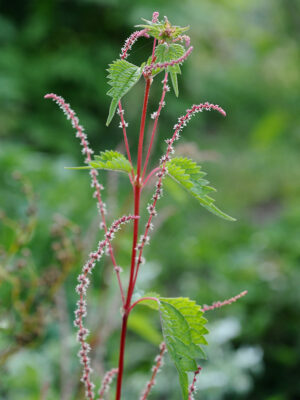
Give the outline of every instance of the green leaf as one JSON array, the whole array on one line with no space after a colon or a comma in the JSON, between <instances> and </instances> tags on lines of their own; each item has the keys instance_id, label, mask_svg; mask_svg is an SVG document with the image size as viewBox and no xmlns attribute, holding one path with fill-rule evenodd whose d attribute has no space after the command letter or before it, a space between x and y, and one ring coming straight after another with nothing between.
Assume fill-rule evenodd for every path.
<instances>
[{"instance_id":1,"label":"green leaf","mask_svg":"<svg viewBox=\"0 0 300 400\"><path fill-rule=\"evenodd\" d=\"M113 87L106 93L113 98L112 99L106 124L108 127L114 115L120 99L137 83L141 76L143 68L143 65L139 67L126 61L121 59L115 61L109 65L108 73L108 84Z\"/></svg>"},{"instance_id":2,"label":"green leaf","mask_svg":"<svg viewBox=\"0 0 300 400\"><path fill-rule=\"evenodd\" d=\"M174 306L184 317L188 323L191 331L192 342L196 345L207 344L207 342L203 335L207 334L208 330L203 326L208 322L203 316L204 312L201 310L201 306L197 305L195 301L188 299L190 298L185 298L179 297L181 298L161 298L161 300L165 301Z\"/></svg>"},{"instance_id":3,"label":"green leaf","mask_svg":"<svg viewBox=\"0 0 300 400\"><path fill-rule=\"evenodd\" d=\"M93 168L98 169L102 169L130 173L132 169L132 167L130 163L124 155L118 152L110 150L106 150L108 151L102 152L101 151L100 155L96 155L93 161L90 162L90 166Z\"/></svg>"},{"instance_id":4,"label":"green leaf","mask_svg":"<svg viewBox=\"0 0 300 400\"><path fill-rule=\"evenodd\" d=\"M186 49L182 45L178 44L171 44L169 45L165 43L157 46L155 52L156 58L156 62L169 62L178 59L184 55ZM179 93L178 88L177 74L181 73L180 67L177 63L176 65L168 67L167 70L170 74L173 87L176 96L177 98ZM158 71L153 71L156 72Z\"/></svg>"},{"instance_id":5,"label":"green leaf","mask_svg":"<svg viewBox=\"0 0 300 400\"><path fill-rule=\"evenodd\" d=\"M131 313L130 317L128 321L128 328L135 333L139 335L146 340L151 343L157 346L162 342L162 337L161 332L157 330L157 328L153 326L153 322L148 315L146 315L140 312L134 311L136 312Z\"/></svg>"},{"instance_id":6,"label":"green leaf","mask_svg":"<svg viewBox=\"0 0 300 400\"><path fill-rule=\"evenodd\" d=\"M207 194L216 190L208 185L209 182L203 178L206 174L202 171L200 166L197 163L190 159L182 157L175 157L165 164L168 170L168 175L178 183L182 185L189 193L199 201L199 203L209 211L222 218L231 221L235 221L235 219L226 214L214 205L214 199Z\"/></svg>"},{"instance_id":7,"label":"green leaf","mask_svg":"<svg viewBox=\"0 0 300 400\"><path fill-rule=\"evenodd\" d=\"M160 313L164 339L170 355L173 360L178 371L182 394L184 400L188 400L188 379L187 372L194 372L197 368L196 358L205 358L203 351L198 344L201 334L196 334L194 331L195 326L198 326L202 331L203 325L206 321L202 316L201 308L188 299L183 298L173 299L160 299ZM196 321L192 322L193 317Z\"/></svg>"},{"instance_id":8,"label":"green leaf","mask_svg":"<svg viewBox=\"0 0 300 400\"><path fill-rule=\"evenodd\" d=\"M179 95L179 91L178 86L177 73L173 71L171 73L170 71L171 80L174 91L174 92L177 98Z\"/></svg>"},{"instance_id":9,"label":"green leaf","mask_svg":"<svg viewBox=\"0 0 300 400\"><path fill-rule=\"evenodd\" d=\"M208 322L203 316L203 312L200 306L188 298L162 298L155 294L155 297L159 299L159 305L155 302L147 300L140 303L154 309L159 309L164 339L170 355L177 369L183 397L184 400L188 400L188 378L187 373L196 371L197 367L196 359L201 358L206 358L205 354L200 346L208 344L203 336L209 332L204 325ZM148 292L142 297L147 297L153 294Z\"/></svg>"},{"instance_id":10,"label":"green leaf","mask_svg":"<svg viewBox=\"0 0 300 400\"><path fill-rule=\"evenodd\" d=\"M156 62L169 62L173 60L175 60L183 56L185 52L185 48L182 45L178 44L174 44L174 43L169 45L165 43L158 45L155 50Z\"/></svg>"}]
</instances>

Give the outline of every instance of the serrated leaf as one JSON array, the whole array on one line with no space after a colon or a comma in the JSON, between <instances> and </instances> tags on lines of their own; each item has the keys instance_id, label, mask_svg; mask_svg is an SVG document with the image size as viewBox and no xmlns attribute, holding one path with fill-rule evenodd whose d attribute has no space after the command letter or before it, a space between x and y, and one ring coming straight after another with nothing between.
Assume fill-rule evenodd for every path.
<instances>
[{"instance_id":1,"label":"serrated leaf","mask_svg":"<svg viewBox=\"0 0 300 400\"><path fill-rule=\"evenodd\" d=\"M167 301L170 299L160 300L160 313L164 339L169 353L174 362L179 374L179 378L182 392L183 399L188 400L188 381L187 372L192 372L197 370L197 364L195 358L195 346L192 340L191 330L187 321L181 312L173 305Z\"/></svg>"},{"instance_id":2,"label":"serrated leaf","mask_svg":"<svg viewBox=\"0 0 300 400\"><path fill-rule=\"evenodd\" d=\"M106 93L113 98L112 99L110 106L108 118L106 124L108 126L112 119L114 115L120 99L137 83L141 76L142 72L143 66L139 67L126 61L121 59L115 61L109 65L108 73L108 84L113 87Z\"/></svg>"},{"instance_id":3,"label":"serrated leaf","mask_svg":"<svg viewBox=\"0 0 300 400\"><path fill-rule=\"evenodd\" d=\"M208 185L209 182L203 178L206 174L202 171L200 166L197 163L190 159L182 157L175 157L165 164L168 171L168 175L178 183L182 185L189 193L199 201L199 203L209 211L222 218L231 221L235 221L235 219L224 213L219 208L214 205L214 199L207 194L216 190Z\"/></svg>"},{"instance_id":4,"label":"serrated leaf","mask_svg":"<svg viewBox=\"0 0 300 400\"><path fill-rule=\"evenodd\" d=\"M118 152L112 150L108 150L104 152L99 153L101 154L100 155L96 155L93 161L90 162L90 166L93 168L98 169L102 169L130 173L132 169L132 167L130 163L124 155Z\"/></svg>"},{"instance_id":5,"label":"serrated leaf","mask_svg":"<svg viewBox=\"0 0 300 400\"><path fill-rule=\"evenodd\" d=\"M145 305L160 312L161 321L164 339L170 355L178 371L180 383L184 400L188 400L188 379L187 372L195 372L197 368L196 358L207 358L201 346L207 344L206 340L203 336L209 332L204 325L208 322L203 316L203 312L200 306L188 298L164 298L155 293L144 293L141 297L156 297L160 302L145 300L139 304Z\"/></svg>"},{"instance_id":6,"label":"serrated leaf","mask_svg":"<svg viewBox=\"0 0 300 400\"><path fill-rule=\"evenodd\" d=\"M169 62L173 60L175 60L183 56L185 52L185 48L182 45L173 43L168 45L169 44L164 43L159 45L158 45L155 50L156 62Z\"/></svg>"},{"instance_id":7,"label":"serrated leaf","mask_svg":"<svg viewBox=\"0 0 300 400\"><path fill-rule=\"evenodd\" d=\"M161 300L165 301L174 306L184 317L188 323L190 328L192 341L196 345L205 344L206 346L207 342L203 335L207 334L208 330L203 326L208 322L203 316L204 312L202 311L200 306L196 304L196 302L188 298L184 298L180 297L181 298L161 298Z\"/></svg>"},{"instance_id":8,"label":"serrated leaf","mask_svg":"<svg viewBox=\"0 0 300 400\"><path fill-rule=\"evenodd\" d=\"M156 62L169 62L178 59L184 55L186 49L182 45L178 44L171 44L169 45L165 43L157 46L155 52L156 58ZM178 87L177 74L181 73L180 67L177 63L176 65L167 67L167 71L170 73L172 85L177 98L179 94ZM156 72L158 71L153 71Z\"/></svg>"}]
</instances>

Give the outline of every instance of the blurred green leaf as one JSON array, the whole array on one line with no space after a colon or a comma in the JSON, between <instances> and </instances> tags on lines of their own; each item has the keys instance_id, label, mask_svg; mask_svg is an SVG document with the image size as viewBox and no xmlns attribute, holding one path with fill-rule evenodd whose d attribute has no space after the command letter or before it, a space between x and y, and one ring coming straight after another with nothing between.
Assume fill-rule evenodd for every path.
<instances>
[{"instance_id":1,"label":"blurred green leaf","mask_svg":"<svg viewBox=\"0 0 300 400\"><path fill-rule=\"evenodd\" d=\"M162 336L160 332L153 326L153 320L148 316L142 313L135 311L130 316L128 323L128 328L132 331L140 336L147 341L157 346L162 342Z\"/></svg>"},{"instance_id":2,"label":"blurred green leaf","mask_svg":"<svg viewBox=\"0 0 300 400\"><path fill-rule=\"evenodd\" d=\"M129 173L132 171L132 167L130 163L124 155L118 152L110 150L105 150L107 151L102 152L94 157L94 161L91 161L90 164L92 168L101 169L124 172Z\"/></svg>"}]
</instances>

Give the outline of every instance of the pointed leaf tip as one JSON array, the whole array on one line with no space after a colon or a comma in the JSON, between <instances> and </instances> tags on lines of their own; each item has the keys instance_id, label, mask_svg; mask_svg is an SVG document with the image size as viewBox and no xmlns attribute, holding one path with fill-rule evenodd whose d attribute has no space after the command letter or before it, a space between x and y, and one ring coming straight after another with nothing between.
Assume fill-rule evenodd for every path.
<instances>
[{"instance_id":1,"label":"pointed leaf tip","mask_svg":"<svg viewBox=\"0 0 300 400\"><path fill-rule=\"evenodd\" d=\"M112 98L108 117L106 122L106 126L109 125L115 113L119 100L137 83L141 76L142 72L142 68L130 63L125 60L120 59L115 61L109 65L108 73L108 83L111 87L107 94Z\"/></svg>"}]
</instances>

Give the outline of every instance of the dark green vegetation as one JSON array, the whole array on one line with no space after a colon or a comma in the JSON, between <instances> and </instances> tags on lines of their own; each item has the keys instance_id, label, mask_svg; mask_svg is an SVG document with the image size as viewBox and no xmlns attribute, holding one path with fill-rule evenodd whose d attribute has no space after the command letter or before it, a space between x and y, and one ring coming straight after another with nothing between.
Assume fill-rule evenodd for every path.
<instances>
[{"instance_id":1,"label":"dark green vegetation","mask_svg":"<svg viewBox=\"0 0 300 400\"><path fill-rule=\"evenodd\" d=\"M300 65L298 21L300 2L295 0L254 1L246 2L235 0L174 1L154 2L89 0L65 1L8 1L2 8L0 19L0 132L1 136L0 161L1 252L0 257L0 399L11 400L52 399L79 399L77 347L72 321L76 298L74 287L81 264L95 244L91 239L97 235L98 221L86 171L68 171L63 166L83 165L80 150L72 129L55 105L43 100L43 94L54 91L65 97L77 112L97 153L115 145L122 137L116 120L105 126L111 99L107 96L106 69L111 60L118 58L119 49L131 32L131 26L140 23L140 16L150 17L155 9L183 27L190 23L194 52L182 68L184 75L178 75L179 100L172 91L166 97L168 107L162 111L159 128L160 138L169 138L176 119L192 104L207 100L220 104L227 112L226 120L215 113L198 115L185 130L176 147L176 155L195 159L208 174L211 184L220 190L213 195L220 207L238 220L234 223L228 223L199 208L197 202L171 181L158 207L160 215L152 242L146 253L147 262L138 285L143 290L155 289L171 297L187 294L201 304L228 298L248 288L249 294L231 307L206 314L209 330L208 361L204 362L199 381L202 392L197 396L207 399L243 399L292 400L299 397L299 300L300 220L299 115ZM109 261L105 259L96 269L90 298L88 325L94 333L91 344L95 349L95 377L117 364L118 326L120 304L115 299L117 288ZM126 355L125 399L136 399L146 380L160 340L158 316L144 306L132 312L130 338ZM106 200L110 219L130 211L130 188L125 178L104 171L103 182L109 189ZM123 100L131 145L136 147L143 87L140 81ZM170 393L169 382L175 381L176 373L168 360L151 397L163 399ZM118 262L127 273L130 247L129 226L114 240L118 250ZM137 65L151 50L151 43L140 39L131 53ZM160 83L152 86L149 112L157 109ZM155 157L159 158L165 147L162 141L157 144ZM145 191L145 206L152 194Z\"/></svg>"}]
</instances>

